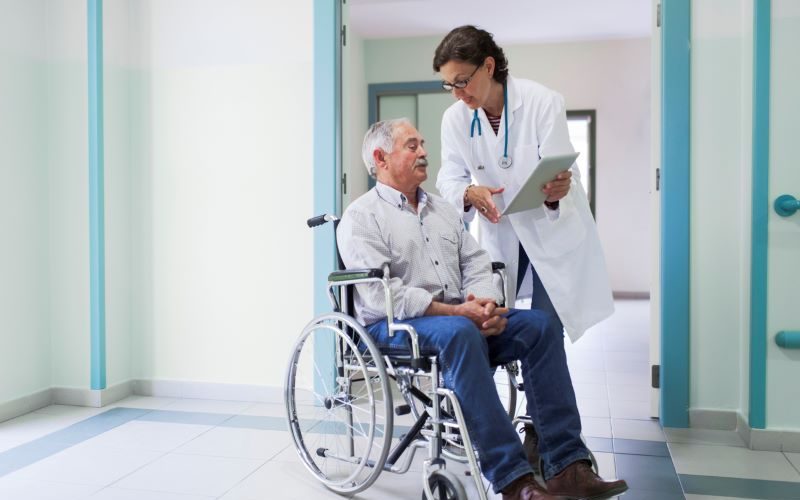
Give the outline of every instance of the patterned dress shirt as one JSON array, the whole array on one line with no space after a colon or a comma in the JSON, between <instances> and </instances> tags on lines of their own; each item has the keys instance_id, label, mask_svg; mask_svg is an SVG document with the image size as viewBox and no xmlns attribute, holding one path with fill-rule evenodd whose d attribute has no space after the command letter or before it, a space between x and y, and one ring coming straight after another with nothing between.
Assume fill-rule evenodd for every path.
<instances>
[{"instance_id":1,"label":"patterned dress shirt","mask_svg":"<svg viewBox=\"0 0 800 500\"><path fill-rule=\"evenodd\" d=\"M338 245L343 262L348 269L380 268L390 280L395 318L401 320L423 316L432 301L454 304L462 303L469 293L481 298L491 298L498 302L503 298L499 286L494 283L489 256L466 230L463 221L455 208L442 198L418 188L418 208L416 212L403 194L379 181L374 188L356 200L348 207L339 224L337 233ZM380 282L356 285L355 303L357 320L367 325L386 318L386 308L383 288Z\"/></svg>"}]
</instances>

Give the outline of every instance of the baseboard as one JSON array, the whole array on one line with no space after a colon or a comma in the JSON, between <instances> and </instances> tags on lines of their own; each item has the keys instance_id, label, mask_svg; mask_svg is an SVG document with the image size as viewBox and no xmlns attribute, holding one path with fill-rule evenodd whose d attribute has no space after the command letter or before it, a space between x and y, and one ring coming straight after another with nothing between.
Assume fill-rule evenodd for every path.
<instances>
[{"instance_id":1,"label":"baseboard","mask_svg":"<svg viewBox=\"0 0 800 500\"><path fill-rule=\"evenodd\" d=\"M612 295L614 299L623 300L650 300L650 293L647 291L613 291Z\"/></svg>"},{"instance_id":2,"label":"baseboard","mask_svg":"<svg viewBox=\"0 0 800 500\"><path fill-rule=\"evenodd\" d=\"M800 430L766 429L752 429L746 419L740 412L731 410L689 409L690 428L735 431L750 449L762 451L776 451L800 453Z\"/></svg>"},{"instance_id":3,"label":"baseboard","mask_svg":"<svg viewBox=\"0 0 800 500\"><path fill-rule=\"evenodd\" d=\"M0 422L15 418L37 410L52 404L52 389L45 389L7 402L0 403Z\"/></svg>"},{"instance_id":4,"label":"baseboard","mask_svg":"<svg viewBox=\"0 0 800 500\"><path fill-rule=\"evenodd\" d=\"M737 429L738 418L738 412L731 410L699 409L689 409L689 420L691 428L733 431Z\"/></svg>"},{"instance_id":5,"label":"baseboard","mask_svg":"<svg viewBox=\"0 0 800 500\"><path fill-rule=\"evenodd\" d=\"M750 441L751 437L751 430L748 422L740 412L736 412L737 420L737 425L736 430L743 442L749 446Z\"/></svg>"},{"instance_id":6,"label":"baseboard","mask_svg":"<svg viewBox=\"0 0 800 500\"><path fill-rule=\"evenodd\" d=\"M52 404L72 405L73 406L102 407L120 400L132 394L134 385L133 381L126 381L101 390L63 387L55 387L51 389L53 395L52 400Z\"/></svg>"},{"instance_id":7,"label":"baseboard","mask_svg":"<svg viewBox=\"0 0 800 500\"><path fill-rule=\"evenodd\" d=\"M134 394L145 396L223 400L232 401L273 402L283 401L283 388L271 386L185 381L156 379L141 379L133 381L133 390Z\"/></svg>"}]
</instances>

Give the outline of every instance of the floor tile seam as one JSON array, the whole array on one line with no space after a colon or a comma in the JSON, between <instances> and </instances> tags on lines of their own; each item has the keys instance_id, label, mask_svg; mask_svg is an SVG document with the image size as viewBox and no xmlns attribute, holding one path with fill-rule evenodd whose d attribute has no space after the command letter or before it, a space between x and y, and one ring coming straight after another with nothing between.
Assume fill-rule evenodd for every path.
<instances>
[{"instance_id":1,"label":"floor tile seam","mask_svg":"<svg viewBox=\"0 0 800 500\"><path fill-rule=\"evenodd\" d=\"M757 490L763 491L772 487L780 490L785 489L790 489L799 493L795 496L787 497L777 497L769 495L764 495L757 497L750 496L741 498L772 499L800 499L800 482L763 479L722 476L695 474L678 474L684 494L712 495L727 496L735 496L731 491L711 491L708 489L698 488L696 484L691 484L687 487L686 483L690 481L705 483L714 482L726 482L735 484L738 487L736 491L740 491L741 484L746 483L758 486Z\"/></svg>"},{"instance_id":2,"label":"floor tile seam","mask_svg":"<svg viewBox=\"0 0 800 500\"><path fill-rule=\"evenodd\" d=\"M270 458L258 457L253 457L225 455L215 454L207 452L190 452L173 450L165 453L169 455L184 457L199 457L214 458L235 460L242 461L264 461L265 463L273 459L275 455L270 456ZM282 448L278 454L284 451L288 446Z\"/></svg>"},{"instance_id":3,"label":"floor tile seam","mask_svg":"<svg viewBox=\"0 0 800 500\"><path fill-rule=\"evenodd\" d=\"M744 443L735 445L734 444L724 443L701 442L699 441L672 441L668 440L664 442L666 442L668 446L671 445L690 445L713 446L720 447L737 448L739 449L744 448L749 449Z\"/></svg>"},{"instance_id":4,"label":"floor tile seam","mask_svg":"<svg viewBox=\"0 0 800 500\"><path fill-rule=\"evenodd\" d=\"M247 474L229 488L215 498L223 498L229 493L263 468L271 461L267 460Z\"/></svg>"},{"instance_id":5,"label":"floor tile seam","mask_svg":"<svg viewBox=\"0 0 800 500\"><path fill-rule=\"evenodd\" d=\"M127 420L118 422L117 424L102 431L93 434L87 433L80 436L81 439L77 441L71 440L63 440L53 437L73 426L96 418L114 409L110 409L106 411L69 424L62 428L51 432L43 436L21 444L8 450L0 452L0 458L4 455L11 456L15 451L19 454L19 449L29 446L35 448L37 443L48 444L51 448L48 453L18 467L11 467L8 471L4 473L0 470L0 477L2 477L30 466L64 451L78 445L136 419L137 417L132 417Z\"/></svg>"},{"instance_id":6,"label":"floor tile seam","mask_svg":"<svg viewBox=\"0 0 800 500\"><path fill-rule=\"evenodd\" d=\"M0 452L0 456L7 455L11 455L14 451L27 446L36 446L36 442L55 444L51 450L46 454L22 465L18 467L13 467L4 473L0 473L0 477L2 477L30 466L64 451L117 428L127 423L134 421L148 421L141 418L156 411L155 409L118 407L115 407L69 424L62 428L30 441L22 443L10 449ZM126 420L121 419L114 425L105 429L100 432L91 432L81 435L79 441L70 441L58 439L53 436L75 425L94 419L114 410L125 410L141 412L138 415L132 416ZM164 452L163 450L147 450L153 452L166 454L173 450ZM223 421L228 421L233 415ZM183 445L179 445L176 449Z\"/></svg>"},{"instance_id":7,"label":"floor tile seam","mask_svg":"<svg viewBox=\"0 0 800 500\"><path fill-rule=\"evenodd\" d=\"M800 476L800 462L797 466L791 459L790 460L787 454L788 452L783 451L782 453L787 460L788 460L790 464L798 473Z\"/></svg>"},{"instance_id":8,"label":"floor tile seam","mask_svg":"<svg viewBox=\"0 0 800 500\"><path fill-rule=\"evenodd\" d=\"M178 449L183 447L205 435L219 427L215 425L213 426L208 426L209 428L201 432L188 440L183 442L168 452L169 453L175 453Z\"/></svg>"},{"instance_id":9,"label":"floor tile seam","mask_svg":"<svg viewBox=\"0 0 800 500\"><path fill-rule=\"evenodd\" d=\"M163 452L157 451L158 455L152 459L125 474L108 484L103 487L105 488L109 488L130 476L150 465L163 458L170 454L170 452ZM150 489L145 491L151 491Z\"/></svg>"}]
</instances>

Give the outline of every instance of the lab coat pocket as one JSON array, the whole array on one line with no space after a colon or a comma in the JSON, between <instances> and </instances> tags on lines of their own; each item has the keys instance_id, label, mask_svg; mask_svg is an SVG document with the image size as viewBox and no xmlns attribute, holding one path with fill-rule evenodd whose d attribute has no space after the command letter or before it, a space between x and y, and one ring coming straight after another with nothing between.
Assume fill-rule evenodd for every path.
<instances>
[{"instance_id":1,"label":"lab coat pocket","mask_svg":"<svg viewBox=\"0 0 800 500\"><path fill-rule=\"evenodd\" d=\"M534 221L534 225L539 235L542 247L546 255L550 257L558 257L575 249L585 240L586 228L571 197L567 196L560 201L559 214L558 219L552 220L547 216Z\"/></svg>"}]
</instances>

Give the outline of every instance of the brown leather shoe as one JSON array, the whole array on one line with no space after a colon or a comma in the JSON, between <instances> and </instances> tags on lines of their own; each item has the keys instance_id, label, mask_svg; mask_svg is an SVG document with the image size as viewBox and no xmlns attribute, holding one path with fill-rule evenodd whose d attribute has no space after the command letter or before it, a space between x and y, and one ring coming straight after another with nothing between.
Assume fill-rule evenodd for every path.
<instances>
[{"instance_id":1,"label":"brown leather shoe","mask_svg":"<svg viewBox=\"0 0 800 500\"><path fill-rule=\"evenodd\" d=\"M561 497L551 495L535 480L533 475L527 474L517 479L503 490L502 495L502 500L561 500Z\"/></svg>"},{"instance_id":2,"label":"brown leather shoe","mask_svg":"<svg viewBox=\"0 0 800 500\"><path fill-rule=\"evenodd\" d=\"M541 476L540 459L538 448L538 436L533 425L525 424L521 430L520 428L520 433L524 433L525 435L523 443L523 448L526 454L527 460L533 469L535 474Z\"/></svg>"},{"instance_id":3,"label":"brown leather shoe","mask_svg":"<svg viewBox=\"0 0 800 500\"><path fill-rule=\"evenodd\" d=\"M586 460L581 460L571 464L557 475L546 482L547 490L554 495L561 495L571 499L603 499L612 497L627 491L628 487L624 480L610 481L605 481L592 471L590 462Z\"/></svg>"}]
</instances>

